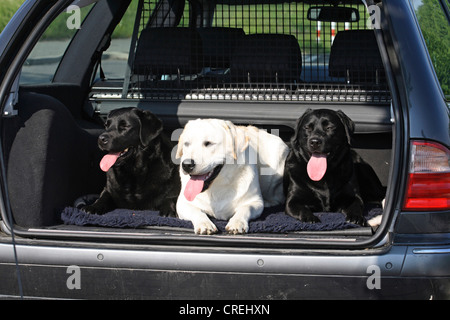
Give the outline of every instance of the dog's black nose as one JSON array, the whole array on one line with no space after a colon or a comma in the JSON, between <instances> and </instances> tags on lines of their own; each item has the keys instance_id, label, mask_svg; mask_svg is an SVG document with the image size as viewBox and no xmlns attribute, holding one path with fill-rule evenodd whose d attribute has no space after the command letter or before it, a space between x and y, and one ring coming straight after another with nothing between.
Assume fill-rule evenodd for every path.
<instances>
[{"instance_id":1,"label":"dog's black nose","mask_svg":"<svg viewBox=\"0 0 450 320\"><path fill-rule=\"evenodd\" d=\"M321 140L317 138L313 138L309 140L309 144L312 149L316 149L320 147L322 143L322 140Z\"/></svg>"},{"instance_id":2,"label":"dog's black nose","mask_svg":"<svg viewBox=\"0 0 450 320\"><path fill-rule=\"evenodd\" d=\"M103 133L105 134L101 134L98 139L99 144L105 145L109 142L109 138L107 134Z\"/></svg>"},{"instance_id":3,"label":"dog's black nose","mask_svg":"<svg viewBox=\"0 0 450 320\"><path fill-rule=\"evenodd\" d=\"M182 167L185 172L188 173L192 172L196 165L194 160L191 159L187 159L182 162Z\"/></svg>"}]
</instances>

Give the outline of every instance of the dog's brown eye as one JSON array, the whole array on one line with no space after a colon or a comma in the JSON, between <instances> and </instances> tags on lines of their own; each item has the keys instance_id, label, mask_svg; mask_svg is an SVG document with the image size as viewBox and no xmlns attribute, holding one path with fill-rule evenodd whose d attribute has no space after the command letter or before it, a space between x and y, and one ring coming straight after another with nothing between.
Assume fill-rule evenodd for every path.
<instances>
[{"instance_id":1,"label":"dog's brown eye","mask_svg":"<svg viewBox=\"0 0 450 320\"><path fill-rule=\"evenodd\" d=\"M118 126L118 130L121 131L119 132L127 130L130 126L124 121L120 121Z\"/></svg>"},{"instance_id":2,"label":"dog's brown eye","mask_svg":"<svg viewBox=\"0 0 450 320\"><path fill-rule=\"evenodd\" d=\"M209 141L205 141L204 144L205 147L211 146L213 143Z\"/></svg>"}]
</instances>

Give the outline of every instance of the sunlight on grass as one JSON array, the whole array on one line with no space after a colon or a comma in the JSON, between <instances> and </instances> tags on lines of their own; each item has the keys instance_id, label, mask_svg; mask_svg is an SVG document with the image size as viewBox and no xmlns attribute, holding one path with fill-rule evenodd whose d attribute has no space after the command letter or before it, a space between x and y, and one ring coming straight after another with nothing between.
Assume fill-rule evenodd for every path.
<instances>
[{"instance_id":1,"label":"sunlight on grass","mask_svg":"<svg viewBox=\"0 0 450 320\"><path fill-rule=\"evenodd\" d=\"M18 9L25 1L26 0L1 0L0 3L0 32L2 31Z\"/></svg>"}]
</instances>

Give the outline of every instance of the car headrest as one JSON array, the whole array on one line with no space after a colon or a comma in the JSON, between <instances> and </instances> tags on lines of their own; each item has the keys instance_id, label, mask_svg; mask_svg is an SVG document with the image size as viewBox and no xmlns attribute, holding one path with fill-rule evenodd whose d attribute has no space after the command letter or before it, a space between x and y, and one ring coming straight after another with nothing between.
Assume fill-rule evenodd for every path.
<instances>
[{"instance_id":1,"label":"car headrest","mask_svg":"<svg viewBox=\"0 0 450 320\"><path fill-rule=\"evenodd\" d=\"M301 51L296 38L292 35L278 34L254 34L243 37L236 49L233 55L231 63L231 75L235 78L246 78L250 82L282 82L293 81L299 79L301 74L302 62Z\"/></svg>"},{"instance_id":2,"label":"car headrest","mask_svg":"<svg viewBox=\"0 0 450 320\"><path fill-rule=\"evenodd\" d=\"M138 75L184 74L194 74L201 71L200 61L202 60L201 38L195 29L190 28L172 27L165 27L161 28L147 28L142 31L139 39L136 51L133 72Z\"/></svg>"},{"instance_id":3,"label":"car headrest","mask_svg":"<svg viewBox=\"0 0 450 320\"><path fill-rule=\"evenodd\" d=\"M203 56L203 67L220 68L226 68L230 67L230 61L237 44L245 34L242 28L209 27L197 28L202 40Z\"/></svg>"},{"instance_id":4,"label":"car headrest","mask_svg":"<svg viewBox=\"0 0 450 320\"><path fill-rule=\"evenodd\" d=\"M353 83L379 83L385 81L385 76L384 67L373 30L348 30L338 32L331 48L329 63L329 75L332 77L345 77L348 82Z\"/></svg>"}]
</instances>

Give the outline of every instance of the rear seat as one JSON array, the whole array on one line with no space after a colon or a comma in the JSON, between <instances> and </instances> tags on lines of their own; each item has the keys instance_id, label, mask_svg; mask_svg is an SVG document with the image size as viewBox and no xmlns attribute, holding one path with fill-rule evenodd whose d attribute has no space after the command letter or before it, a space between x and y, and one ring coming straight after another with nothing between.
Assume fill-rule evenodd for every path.
<instances>
[{"instance_id":1,"label":"rear seat","mask_svg":"<svg viewBox=\"0 0 450 320\"><path fill-rule=\"evenodd\" d=\"M168 27L162 28L148 28L143 30L138 42L133 69L133 74L138 75L143 75L149 77L159 77L162 75L178 75L178 79L183 75L192 75L200 72L202 68L201 64L202 58L201 40L200 36L196 30L191 28Z\"/></svg>"},{"instance_id":2,"label":"rear seat","mask_svg":"<svg viewBox=\"0 0 450 320\"><path fill-rule=\"evenodd\" d=\"M197 29L202 39L203 57L203 67L208 68L212 68L225 69L230 67L231 58L238 43L243 36L246 36L242 28L207 27Z\"/></svg>"},{"instance_id":3,"label":"rear seat","mask_svg":"<svg viewBox=\"0 0 450 320\"><path fill-rule=\"evenodd\" d=\"M275 83L282 82L295 82L300 79L302 63L301 51L296 38L292 35L278 34L253 34L244 37L234 52L231 62L231 76L234 81L244 81L248 83L267 82Z\"/></svg>"},{"instance_id":4,"label":"rear seat","mask_svg":"<svg viewBox=\"0 0 450 320\"><path fill-rule=\"evenodd\" d=\"M72 203L83 194L100 193L105 184L105 174L99 170L98 164L103 154L97 146L97 137L80 128L67 107L58 100L50 96L21 90L19 98L18 116L5 118L3 124L5 132L4 140L7 163L6 173L8 182L9 199L15 222L22 227L37 227L54 225L60 222L60 214L64 207Z\"/></svg>"},{"instance_id":5,"label":"rear seat","mask_svg":"<svg viewBox=\"0 0 450 320\"><path fill-rule=\"evenodd\" d=\"M338 32L331 48L329 63L329 76L336 77L345 78L347 83L366 83L379 84L385 82L385 72L381 57L373 30L348 30Z\"/></svg>"}]
</instances>

